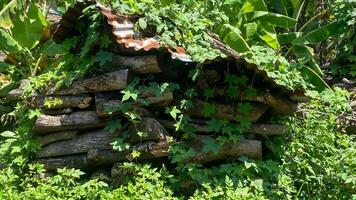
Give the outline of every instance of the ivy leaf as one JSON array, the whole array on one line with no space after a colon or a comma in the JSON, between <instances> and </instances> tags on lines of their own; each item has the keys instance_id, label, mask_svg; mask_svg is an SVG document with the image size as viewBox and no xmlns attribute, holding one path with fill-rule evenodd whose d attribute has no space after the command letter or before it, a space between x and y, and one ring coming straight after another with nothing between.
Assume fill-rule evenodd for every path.
<instances>
[{"instance_id":1,"label":"ivy leaf","mask_svg":"<svg viewBox=\"0 0 356 200\"><path fill-rule=\"evenodd\" d=\"M214 95L214 89L207 89L204 91L204 95L206 99L212 98Z\"/></svg>"},{"instance_id":2,"label":"ivy leaf","mask_svg":"<svg viewBox=\"0 0 356 200\"><path fill-rule=\"evenodd\" d=\"M98 61L100 66L104 66L106 63L112 61L113 54L110 52L105 51L101 50L96 54L95 60L97 63Z\"/></svg>"},{"instance_id":3,"label":"ivy leaf","mask_svg":"<svg viewBox=\"0 0 356 200\"><path fill-rule=\"evenodd\" d=\"M238 106L238 112L244 115L247 115L252 111L253 107L252 108L251 104L247 103L240 103Z\"/></svg>"},{"instance_id":4,"label":"ivy leaf","mask_svg":"<svg viewBox=\"0 0 356 200\"><path fill-rule=\"evenodd\" d=\"M257 95L257 90L254 88L250 88L250 87L246 89L245 92L246 97L251 98L258 96Z\"/></svg>"},{"instance_id":5,"label":"ivy leaf","mask_svg":"<svg viewBox=\"0 0 356 200\"><path fill-rule=\"evenodd\" d=\"M220 120L215 119L211 119L213 120L210 120L207 122L208 128L210 131L216 132L219 132L220 130L223 126L223 125Z\"/></svg>"},{"instance_id":6,"label":"ivy leaf","mask_svg":"<svg viewBox=\"0 0 356 200\"><path fill-rule=\"evenodd\" d=\"M100 46L103 48L107 48L111 42L110 37L106 34L105 34L101 37L101 41Z\"/></svg>"},{"instance_id":7,"label":"ivy leaf","mask_svg":"<svg viewBox=\"0 0 356 200\"><path fill-rule=\"evenodd\" d=\"M105 127L105 130L109 132L109 133L113 133L122 128L121 121L120 119L114 119L116 120L112 120L108 121Z\"/></svg>"},{"instance_id":8,"label":"ivy leaf","mask_svg":"<svg viewBox=\"0 0 356 200\"><path fill-rule=\"evenodd\" d=\"M239 91L237 87L229 87L226 91L229 97L231 98L235 98L238 94Z\"/></svg>"},{"instance_id":9,"label":"ivy leaf","mask_svg":"<svg viewBox=\"0 0 356 200\"><path fill-rule=\"evenodd\" d=\"M130 145L128 143L124 142L124 139L120 138L111 143L111 146L112 144L114 150L122 151L126 150L130 148Z\"/></svg>"},{"instance_id":10,"label":"ivy leaf","mask_svg":"<svg viewBox=\"0 0 356 200\"><path fill-rule=\"evenodd\" d=\"M207 139L203 140L203 144L204 144L203 148L203 152L210 152L210 151L214 153L216 155L218 154L220 150L220 145L214 140L216 139L210 138L205 138Z\"/></svg>"},{"instance_id":11,"label":"ivy leaf","mask_svg":"<svg viewBox=\"0 0 356 200\"><path fill-rule=\"evenodd\" d=\"M182 112L175 106L170 109L168 107L166 110L166 113L169 113L176 121L177 117L177 113L178 114Z\"/></svg>"},{"instance_id":12,"label":"ivy leaf","mask_svg":"<svg viewBox=\"0 0 356 200\"><path fill-rule=\"evenodd\" d=\"M41 110L40 109L37 109L33 110L29 110L28 118L31 119L38 118L41 114Z\"/></svg>"},{"instance_id":13,"label":"ivy leaf","mask_svg":"<svg viewBox=\"0 0 356 200\"><path fill-rule=\"evenodd\" d=\"M202 112L205 117L211 116L216 112L215 107L215 105L207 103L206 104L205 102L204 107Z\"/></svg>"},{"instance_id":14,"label":"ivy leaf","mask_svg":"<svg viewBox=\"0 0 356 200\"><path fill-rule=\"evenodd\" d=\"M126 89L120 92L124 94L122 98L122 102L129 100L131 98L136 101L138 97L139 91L135 89L129 88Z\"/></svg>"},{"instance_id":15,"label":"ivy leaf","mask_svg":"<svg viewBox=\"0 0 356 200\"><path fill-rule=\"evenodd\" d=\"M227 76L226 74L225 81L225 82L229 84L230 85L238 84L237 83L238 81L238 77L234 74L230 75L229 73Z\"/></svg>"}]
</instances>

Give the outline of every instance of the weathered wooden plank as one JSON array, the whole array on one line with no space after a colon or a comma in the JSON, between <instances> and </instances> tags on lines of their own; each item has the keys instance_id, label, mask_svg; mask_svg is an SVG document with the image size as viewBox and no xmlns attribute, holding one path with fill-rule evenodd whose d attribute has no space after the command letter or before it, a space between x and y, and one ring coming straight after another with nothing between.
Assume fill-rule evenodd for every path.
<instances>
[{"instance_id":1,"label":"weathered wooden plank","mask_svg":"<svg viewBox=\"0 0 356 200\"><path fill-rule=\"evenodd\" d=\"M79 154L81 155L76 155L59 157L55 158L39 159L35 160L36 163L40 163L44 165L44 168L48 171L55 171L59 168L65 168L63 167L70 168L85 169L89 167L87 163L87 158L86 154Z\"/></svg>"},{"instance_id":2,"label":"weathered wooden plank","mask_svg":"<svg viewBox=\"0 0 356 200\"><path fill-rule=\"evenodd\" d=\"M168 141L169 133L156 119L147 117L142 119L142 122L130 126L129 130L132 135L130 136L129 141L132 144L145 141L154 141L158 142L163 141ZM144 134L143 136L140 136L136 133L140 132Z\"/></svg>"},{"instance_id":3,"label":"weathered wooden plank","mask_svg":"<svg viewBox=\"0 0 356 200\"><path fill-rule=\"evenodd\" d=\"M83 95L62 96L46 96L38 95L34 96L29 100L31 105L38 108L51 109L75 108L81 108L81 109L89 107L92 101L92 97L88 95L83 94Z\"/></svg>"},{"instance_id":4,"label":"weathered wooden plank","mask_svg":"<svg viewBox=\"0 0 356 200\"><path fill-rule=\"evenodd\" d=\"M112 58L111 68L119 68L123 69L126 68L131 70L135 73L140 74L160 73L162 71L159 65L158 60L156 55L136 56L130 56L132 57L116 55Z\"/></svg>"},{"instance_id":5,"label":"weathered wooden plank","mask_svg":"<svg viewBox=\"0 0 356 200\"><path fill-rule=\"evenodd\" d=\"M38 134L43 134L52 132L56 132L70 130L82 130L94 128L104 127L106 123L98 118L98 116L95 111L80 111L69 114L59 115L54 116L46 115L42 115L37 119L33 128L33 133Z\"/></svg>"},{"instance_id":6,"label":"weathered wooden plank","mask_svg":"<svg viewBox=\"0 0 356 200\"><path fill-rule=\"evenodd\" d=\"M274 95L268 92L264 92L260 91L258 92L257 92L256 96L253 96L249 97L240 93L236 97L236 99L243 101L259 102L267 105L271 108L273 113L278 114L282 114L284 115L291 114L297 111L298 105L298 103L294 102L286 97L278 96L279 95ZM225 88L219 87L214 89L214 94L217 98L218 97L230 98L228 94L226 92Z\"/></svg>"},{"instance_id":7,"label":"weathered wooden plank","mask_svg":"<svg viewBox=\"0 0 356 200\"><path fill-rule=\"evenodd\" d=\"M220 119L228 119L228 120L236 122L237 121L235 117L239 114L235 108L230 105L221 103L213 102L209 102L209 104L211 104L215 106L215 112L210 115L209 117ZM249 113L248 118L250 121L255 122L267 111L268 107L267 105L260 103L254 102L250 102L250 103L253 108L251 112ZM207 102L196 99L194 99L193 102L193 107L187 111L187 115L188 114L192 117L202 118L206 118L203 113L204 107Z\"/></svg>"},{"instance_id":8,"label":"weathered wooden plank","mask_svg":"<svg viewBox=\"0 0 356 200\"><path fill-rule=\"evenodd\" d=\"M131 80L131 75L130 71L126 69L127 70L121 70L113 72L103 74L92 78L81 80L76 81L72 83L72 85L68 88L63 89L57 92L52 89L52 90L48 91L47 95L55 94L60 95L82 94L96 92L119 90L126 88L129 83Z\"/></svg>"},{"instance_id":9,"label":"weathered wooden plank","mask_svg":"<svg viewBox=\"0 0 356 200\"><path fill-rule=\"evenodd\" d=\"M164 107L170 104L173 100L173 94L172 92L168 92L161 95L161 96L157 97L150 93L146 92L141 95L137 100L134 105L133 105L138 112L142 114L142 116L146 116L148 115L144 108L140 108L143 107L147 106L158 107ZM111 100L102 95L98 94L95 97L96 106L96 110L99 117L104 118L110 117L113 116L120 114L120 112L116 111L112 112L113 108L119 107L122 103L121 104L121 100ZM143 103L145 100L145 104Z\"/></svg>"},{"instance_id":10,"label":"weathered wooden plank","mask_svg":"<svg viewBox=\"0 0 356 200\"><path fill-rule=\"evenodd\" d=\"M41 145L41 146L45 146L45 145L59 141L72 139L79 131L73 130L75 131L66 131L53 133L42 136L40 136L38 140Z\"/></svg>"},{"instance_id":11,"label":"weathered wooden plank","mask_svg":"<svg viewBox=\"0 0 356 200\"><path fill-rule=\"evenodd\" d=\"M287 126L283 125L273 124L253 124L246 130L246 134L247 133L259 135L265 136L276 135L280 135L285 134L288 130ZM210 129L207 125L207 121L202 120L202 123L196 123L192 122L188 124L193 127L198 133L203 133L210 134L214 132L214 131ZM164 127L170 130L175 130L174 124L175 122L174 121L166 120L160 120L162 119L158 120Z\"/></svg>"},{"instance_id":12,"label":"weathered wooden plank","mask_svg":"<svg viewBox=\"0 0 356 200\"><path fill-rule=\"evenodd\" d=\"M104 130L99 130L85 133L78 135L70 140L56 142L43 147L37 154L37 158L44 158L76 154L85 153L94 148L101 149L112 149L111 143L113 139L113 135Z\"/></svg>"}]
</instances>

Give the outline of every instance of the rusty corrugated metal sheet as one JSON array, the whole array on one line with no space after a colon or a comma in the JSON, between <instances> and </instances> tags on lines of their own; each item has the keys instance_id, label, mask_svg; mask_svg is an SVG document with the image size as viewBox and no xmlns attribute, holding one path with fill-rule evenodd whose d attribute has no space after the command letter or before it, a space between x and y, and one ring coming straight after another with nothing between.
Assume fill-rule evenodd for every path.
<instances>
[{"instance_id":1,"label":"rusty corrugated metal sheet","mask_svg":"<svg viewBox=\"0 0 356 200\"><path fill-rule=\"evenodd\" d=\"M75 31L75 25L76 21L81 15L84 8L90 5L96 4L96 6L107 19L107 23L112 27L112 32L116 42L124 47L122 50L129 51L147 51L155 49L163 49L168 51L173 59L178 59L185 62L192 62L190 56L185 53L185 49L181 47L174 48L166 45L162 45L156 37L144 37L139 33L134 31L135 18L130 16L122 15L113 11L108 7L94 1L86 1L75 4L72 8L69 8L62 18L53 37L56 42L61 42L66 38L76 34ZM246 68L253 71L262 77L263 81L272 88L279 90L283 93L292 94L292 90L284 86L280 85L272 78L269 78L265 70L261 69L255 64L247 62L244 58L235 59L239 62L245 64Z\"/></svg>"}]
</instances>

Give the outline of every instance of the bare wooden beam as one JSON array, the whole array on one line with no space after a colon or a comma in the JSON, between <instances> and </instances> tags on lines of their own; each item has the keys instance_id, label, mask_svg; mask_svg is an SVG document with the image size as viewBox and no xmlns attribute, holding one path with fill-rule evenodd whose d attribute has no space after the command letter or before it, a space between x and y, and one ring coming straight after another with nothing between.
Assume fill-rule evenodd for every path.
<instances>
[{"instance_id":1,"label":"bare wooden beam","mask_svg":"<svg viewBox=\"0 0 356 200\"><path fill-rule=\"evenodd\" d=\"M111 67L114 68L119 68L123 69L125 68L129 69L138 74L145 74L158 73L162 72L162 71L158 63L158 60L156 55L136 56L132 56L132 57L116 55L114 56L113 57Z\"/></svg>"},{"instance_id":2,"label":"bare wooden beam","mask_svg":"<svg viewBox=\"0 0 356 200\"><path fill-rule=\"evenodd\" d=\"M45 169L48 171L55 171L59 168L65 168L63 167L70 168L85 169L89 167L89 166L87 163L87 158L86 154L79 154L81 155L76 155L66 156L54 158L40 159L38 159L34 162L43 164Z\"/></svg>"},{"instance_id":3,"label":"bare wooden beam","mask_svg":"<svg viewBox=\"0 0 356 200\"><path fill-rule=\"evenodd\" d=\"M163 141L168 141L169 133L156 119L147 117L142 119L142 122L130 126L129 131L132 133L130 137L129 142L132 144L145 141L154 141L158 142ZM139 132L145 135L139 137L138 132Z\"/></svg>"}]
</instances>

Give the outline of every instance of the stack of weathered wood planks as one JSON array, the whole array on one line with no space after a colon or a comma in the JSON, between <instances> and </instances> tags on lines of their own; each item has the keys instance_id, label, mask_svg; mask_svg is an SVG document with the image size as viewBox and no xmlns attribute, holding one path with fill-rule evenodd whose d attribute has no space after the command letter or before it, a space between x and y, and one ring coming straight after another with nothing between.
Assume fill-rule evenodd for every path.
<instances>
[{"instance_id":1,"label":"stack of weathered wood planks","mask_svg":"<svg viewBox=\"0 0 356 200\"><path fill-rule=\"evenodd\" d=\"M235 116L239 114L238 109L225 101L228 97L226 90L227 86L225 82L226 70L232 70L230 66L234 67L235 61L217 61L202 66L202 72L197 81L189 83L189 78L183 78L189 67L179 66L175 69L181 71L175 76L165 76L167 63L160 63L157 54L140 56L117 56L109 70L85 79L75 81L70 87L57 91L49 89L46 94L32 93L26 101L34 107L42 108L44 114L37 119L33 128L33 132L38 138L42 148L37 155L37 162L43 163L46 169L50 171L65 167L73 167L85 170L111 166L116 163L132 160L132 150L140 152L141 156L133 160L148 162L157 158L168 157L170 146L180 142L184 142L196 151L196 155L186 160L186 162L209 163L213 161L232 159L244 156L254 159L262 159L264 137L285 134L288 129L283 125L268 123L271 117L281 114L290 114L296 111L297 103L290 94L277 94L262 84L256 85L257 95L251 98L241 94L235 99L241 102L249 102L253 108L248 118L253 124L246 130L245 138L236 143L232 142L225 143L217 153L203 151L205 140L214 138L218 135L207 126L208 119L225 119L232 123L238 123ZM182 91L195 86L199 95L207 88L214 88L214 97L208 100L198 96L192 99L193 107L185 111L192 119L190 124L197 132L196 137L183 140L180 133L175 132L174 121L165 111L166 107L175 106L179 107L181 94L173 92L166 92L157 96L150 91L143 91L138 98L135 107L142 119L138 124L132 124L122 113L110 111L110 108L120 105L122 96L120 91L125 89L136 75L143 78L154 75L145 83L167 81L179 84ZM127 140L130 144L130 148L122 151L113 150L111 143L122 136L123 128L110 134L105 128L107 122L114 119L122 119L122 123L127 123L127 129L131 135ZM24 87L29 82L24 80L19 88L8 93L8 97L13 99L20 98ZM208 102L215 106L215 112L207 118L203 113L204 105ZM229 67L214 68L210 66L217 66L231 62ZM142 137L138 136L138 131L148 133ZM169 137L175 138L176 142L170 143ZM146 99L148 103L144 104L139 99ZM52 105L48 105L52 101L57 101ZM171 74L174 69L169 69Z\"/></svg>"}]
</instances>

